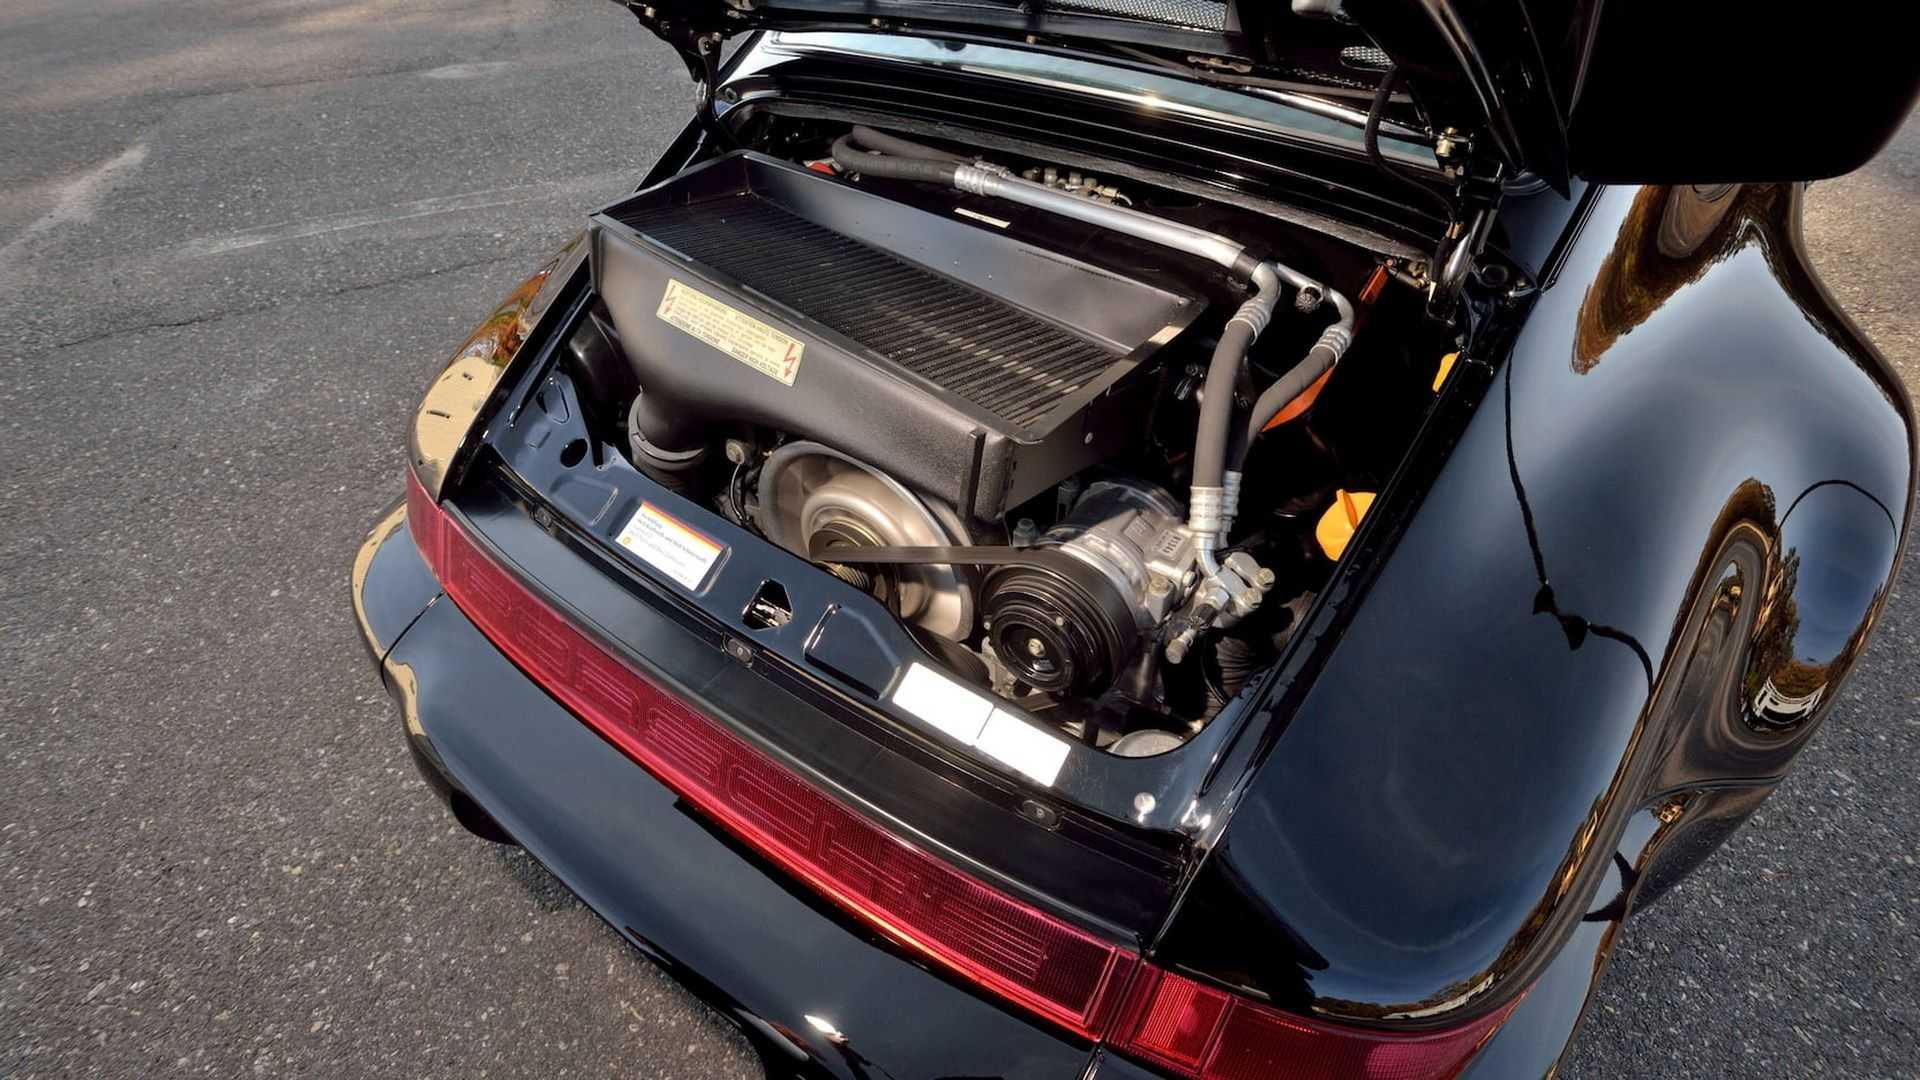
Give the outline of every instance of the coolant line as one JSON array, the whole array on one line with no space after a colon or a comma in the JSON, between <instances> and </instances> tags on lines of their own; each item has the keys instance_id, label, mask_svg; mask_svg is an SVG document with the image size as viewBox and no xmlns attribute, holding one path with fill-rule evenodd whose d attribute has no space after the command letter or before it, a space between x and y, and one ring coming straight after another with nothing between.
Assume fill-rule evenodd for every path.
<instances>
[{"instance_id":1,"label":"coolant line","mask_svg":"<svg viewBox=\"0 0 1920 1080\"><path fill-rule=\"evenodd\" d=\"M860 149L850 134L833 142L831 153L833 159L843 170L894 179L948 185L956 184L956 172L967 167L948 160L907 156L893 156Z\"/></svg>"},{"instance_id":2,"label":"coolant line","mask_svg":"<svg viewBox=\"0 0 1920 1080\"><path fill-rule=\"evenodd\" d=\"M972 159L962 155L946 152L930 146L884 133L863 125L855 125L848 134L854 145L871 152L895 156L945 161L961 164L972 164Z\"/></svg>"},{"instance_id":3,"label":"coolant line","mask_svg":"<svg viewBox=\"0 0 1920 1080\"><path fill-rule=\"evenodd\" d=\"M1327 327L1303 358L1266 388L1255 402L1244 428L1233 432L1227 457L1227 469L1241 470L1253 442L1276 415L1337 363L1351 341L1354 314L1351 304L1338 291L1328 290L1325 298L1335 307L1338 317L1335 323Z\"/></svg>"},{"instance_id":4,"label":"coolant line","mask_svg":"<svg viewBox=\"0 0 1920 1080\"><path fill-rule=\"evenodd\" d=\"M1218 535L1224 527L1226 458L1233 419L1234 386L1242 359L1268 322L1279 295L1281 277L1273 263L1258 264L1251 278L1256 292L1231 316L1209 362L1195 438L1192 481L1193 497L1189 507L1189 526L1199 535Z\"/></svg>"}]
</instances>

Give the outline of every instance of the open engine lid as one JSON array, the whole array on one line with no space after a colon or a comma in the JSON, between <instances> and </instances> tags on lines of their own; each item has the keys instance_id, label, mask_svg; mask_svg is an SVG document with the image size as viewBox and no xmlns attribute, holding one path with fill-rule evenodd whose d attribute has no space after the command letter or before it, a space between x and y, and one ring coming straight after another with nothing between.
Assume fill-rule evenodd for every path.
<instances>
[{"instance_id":1,"label":"open engine lid","mask_svg":"<svg viewBox=\"0 0 1920 1080\"><path fill-rule=\"evenodd\" d=\"M1920 88L1920 65L1910 62L1901 5L1860 5L1831 20L1800 10L1787 17L1731 0L1391 0L930 0L618 0L682 53L697 77L710 77L723 39L753 29L851 29L915 35L956 35L1066 50L1109 61L1176 69L1197 80L1319 95L1345 106L1365 105L1391 64L1403 70L1408 92L1388 103L1387 119L1437 136L1451 129L1479 161L1499 164L1508 176L1529 172L1564 190L1570 177L1637 182L1716 182L1816 179L1849 171L1868 160L1896 131Z\"/></svg>"}]
</instances>

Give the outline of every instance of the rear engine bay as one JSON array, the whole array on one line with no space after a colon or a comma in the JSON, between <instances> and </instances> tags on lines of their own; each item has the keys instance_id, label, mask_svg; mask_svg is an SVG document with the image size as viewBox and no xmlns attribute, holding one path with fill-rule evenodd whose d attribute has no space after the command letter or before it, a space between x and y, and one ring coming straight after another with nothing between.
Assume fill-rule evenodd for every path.
<instances>
[{"instance_id":1,"label":"rear engine bay","mask_svg":"<svg viewBox=\"0 0 1920 1080\"><path fill-rule=\"evenodd\" d=\"M1086 747L1129 758L1163 754L1191 739L1277 663L1428 411L1458 343L1389 257L1308 227L1142 182L1089 176L1065 164L921 142L845 123L772 117L747 148L714 157L598 212L590 224L594 302L559 354L594 437L653 480L877 599L924 651L922 667L1020 710ZM794 615L780 590L757 596L747 618L777 626Z\"/></svg>"}]
</instances>

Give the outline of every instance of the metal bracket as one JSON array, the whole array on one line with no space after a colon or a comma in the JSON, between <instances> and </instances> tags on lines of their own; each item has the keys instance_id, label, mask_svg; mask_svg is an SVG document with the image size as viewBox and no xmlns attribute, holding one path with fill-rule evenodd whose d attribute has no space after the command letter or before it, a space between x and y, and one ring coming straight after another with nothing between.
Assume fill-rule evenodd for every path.
<instances>
[{"instance_id":1,"label":"metal bracket","mask_svg":"<svg viewBox=\"0 0 1920 1080\"><path fill-rule=\"evenodd\" d=\"M1488 241L1502 195L1503 168L1497 162L1486 166L1473 155L1471 145L1454 142L1441 157L1460 162L1456 168L1449 160L1450 171L1459 179L1456 200L1458 215L1450 224L1433 259L1428 287L1427 314L1433 320L1450 323L1457 309L1461 293Z\"/></svg>"},{"instance_id":2,"label":"metal bracket","mask_svg":"<svg viewBox=\"0 0 1920 1080\"><path fill-rule=\"evenodd\" d=\"M711 5L685 0L620 0L644 27L675 49L696 85L696 117L708 131L724 142L731 143L731 139L720 124L714 108L714 97L721 47L729 29L724 19L714 20ZM729 7L728 14L736 14Z\"/></svg>"}]
</instances>

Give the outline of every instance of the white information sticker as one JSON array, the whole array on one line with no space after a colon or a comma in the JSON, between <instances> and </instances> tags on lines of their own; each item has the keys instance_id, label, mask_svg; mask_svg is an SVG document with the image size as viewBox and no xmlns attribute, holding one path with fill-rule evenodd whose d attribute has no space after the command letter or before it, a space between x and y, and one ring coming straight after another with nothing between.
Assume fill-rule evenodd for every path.
<instances>
[{"instance_id":1,"label":"white information sticker","mask_svg":"<svg viewBox=\"0 0 1920 1080\"><path fill-rule=\"evenodd\" d=\"M895 705L961 742L970 745L975 741L993 708L991 701L926 665L917 662L912 664L891 697Z\"/></svg>"},{"instance_id":2,"label":"white information sticker","mask_svg":"<svg viewBox=\"0 0 1920 1080\"><path fill-rule=\"evenodd\" d=\"M788 386L793 386L801 364L804 348L803 342L725 303L676 280L669 280L657 311L657 317L748 366Z\"/></svg>"},{"instance_id":3,"label":"white information sticker","mask_svg":"<svg viewBox=\"0 0 1920 1080\"><path fill-rule=\"evenodd\" d=\"M926 723L1044 785L1052 786L1069 753L1068 743L1032 725L1013 714L994 707L991 700L930 667L917 662L912 664L891 696L893 704Z\"/></svg>"},{"instance_id":4,"label":"white information sticker","mask_svg":"<svg viewBox=\"0 0 1920 1080\"><path fill-rule=\"evenodd\" d=\"M649 503L643 503L617 536L618 543L689 590L697 590L725 548Z\"/></svg>"},{"instance_id":5,"label":"white information sticker","mask_svg":"<svg viewBox=\"0 0 1920 1080\"><path fill-rule=\"evenodd\" d=\"M959 215L965 216L1004 230L1012 223L1006 220L994 217L963 207L955 207L954 212Z\"/></svg>"},{"instance_id":6,"label":"white information sticker","mask_svg":"<svg viewBox=\"0 0 1920 1080\"><path fill-rule=\"evenodd\" d=\"M1068 743L1037 728L1011 713L995 708L981 731L975 744L976 748L1044 785L1052 786L1068 754Z\"/></svg>"}]
</instances>

